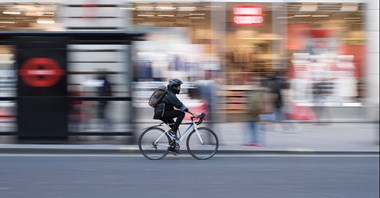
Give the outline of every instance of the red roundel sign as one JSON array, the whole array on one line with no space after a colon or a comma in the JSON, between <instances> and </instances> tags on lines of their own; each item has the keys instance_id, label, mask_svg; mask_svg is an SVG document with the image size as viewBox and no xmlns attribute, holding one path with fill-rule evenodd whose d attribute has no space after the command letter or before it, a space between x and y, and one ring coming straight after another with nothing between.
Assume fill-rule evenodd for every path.
<instances>
[{"instance_id":1,"label":"red roundel sign","mask_svg":"<svg viewBox=\"0 0 380 198\"><path fill-rule=\"evenodd\" d=\"M50 87L54 85L59 82L60 78L64 75L64 71L56 61L52 59L48 58L31 58L24 62L19 72L19 74L25 83L31 86L36 87Z\"/></svg>"}]
</instances>

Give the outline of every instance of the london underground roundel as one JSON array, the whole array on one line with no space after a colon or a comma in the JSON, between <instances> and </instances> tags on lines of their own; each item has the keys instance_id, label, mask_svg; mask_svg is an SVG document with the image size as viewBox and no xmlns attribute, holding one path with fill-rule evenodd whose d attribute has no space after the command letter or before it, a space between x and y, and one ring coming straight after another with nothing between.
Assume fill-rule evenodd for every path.
<instances>
[{"instance_id":1,"label":"london underground roundel","mask_svg":"<svg viewBox=\"0 0 380 198\"><path fill-rule=\"evenodd\" d=\"M54 59L48 58L31 58L24 62L20 69L19 74L23 81L30 86L35 87L49 87L53 86L57 83L58 83L61 78L64 74L64 71L60 66Z\"/></svg>"}]
</instances>

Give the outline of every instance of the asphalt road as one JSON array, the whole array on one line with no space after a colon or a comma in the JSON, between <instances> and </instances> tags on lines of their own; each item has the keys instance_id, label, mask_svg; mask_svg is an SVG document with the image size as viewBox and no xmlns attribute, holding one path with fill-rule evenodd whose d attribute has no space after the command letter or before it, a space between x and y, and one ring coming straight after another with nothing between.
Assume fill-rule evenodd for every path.
<instances>
[{"instance_id":1,"label":"asphalt road","mask_svg":"<svg viewBox=\"0 0 380 198\"><path fill-rule=\"evenodd\" d=\"M199 161L187 156L171 156L159 161L151 161L139 156L125 155L10 155L2 154L0 158L0 198L9 198L120 198L150 197L209 198L213 197L222 198L247 197L272 198L379 198L379 155L367 156L363 155L353 156L321 156L315 155L299 156L280 155L266 156L255 155L249 156L218 156L206 161Z\"/></svg>"}]
</instances>

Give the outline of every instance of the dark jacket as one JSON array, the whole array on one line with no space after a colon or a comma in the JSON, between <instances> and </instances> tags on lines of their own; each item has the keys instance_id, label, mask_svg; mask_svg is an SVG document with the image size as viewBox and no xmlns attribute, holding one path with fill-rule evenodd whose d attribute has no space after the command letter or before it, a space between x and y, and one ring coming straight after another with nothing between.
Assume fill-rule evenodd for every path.
<instances>
[{"instance_id":1,"label":"dark jacket","mask_svg":"<svg viewBox=\"0 0 380 198\"><path fill-rule=\"evenodd\" d=\"M174 110L174 106L175 107L180 110L187 112L188 112L188 108L178 99L175 92L172 87L167 86L167 92L163 99L162 99L161 103L158 104L154 111L154 115L153 119L162 119L165 112L166 111Z\"/></svg>"},{"instance_id":2,"label":"dark jacket","mask_svg":"<svg viewBox=\"0 0 380 198\"><path fill-rule=\"evenodd\" d=\"M101 86L97 89L98 96L112 96L112 88L111 83L107 80L109 79L102 77L104 78L100 78L98 79L103 81L103 82ZM103 101L99 101L99 104L104 105L105 105L109 102L105 100L101 100Z\"/></svg>"},{"instance_id":3,"label":"dark jacket","mask_svg":"<svg viewBox=\"0 0 380 198\"><path fill-rule=\"evenodd\" d=\"M271 77L267 82L267 86L274 97L273 104L277 109L281 108L283 105L283 99L281 91L283 82L282 81L280 78L276 77Z\"/></svg>"}]
</instances>

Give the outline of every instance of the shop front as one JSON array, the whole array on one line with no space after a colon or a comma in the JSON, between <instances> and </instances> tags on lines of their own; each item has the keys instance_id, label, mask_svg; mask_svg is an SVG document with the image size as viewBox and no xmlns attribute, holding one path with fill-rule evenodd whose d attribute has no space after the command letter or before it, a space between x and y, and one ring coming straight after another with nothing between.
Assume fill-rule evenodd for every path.
<instances>
[{"instance_id":1,"label":"shop front","mask_svg":"<svg viewBox=\"0 0 380 198\"><path fill-rule=\"evenodd\" d=\"M315 119L330 121L339 120L356 120L365 119L365 115L364 110L365 100L366 56L365 21L365 4L331 3L289 3L286 16L287 32L288 77L290 84L290 99L293 104L311 107L314 111Z\"/></svg>"},{"instance_id":2,"label":"shop front","mask_svg":"<svg viewBox=\"0 0 380 198\"><path fill-rule=\"evenodd\" d=\"M329 3L253 2L223 2L161 3L130 3L127 7L132 13L133 27L151 32L148 41L138 44L135 50L137 55L135 62L135 80L141 88L152 83L148 88L156 86L157 82L161 83L174 76L189 82L210 77L219 82L218 101L220 112L230 115L244 116L245 111L246 91L254 89L253 84L279 71L289 86L284 92L288 103L292 105L312 107L323 106L331 109L343 107L347 109L360 107L363 103L366 54L364 18L365 8L365 3L349 3L333 2ZM332 112L330 118L348 115L344 109L341 114ZM151 91L149 89L145 92L141 92L141 98L147 97ZM190 96L184 95L185 99Z\"/></svg>"},{"instance_id":3,"label":"shop front","mask_svg":"<svg viewBox=\"0 0 380 198\"><path fill-rule=\"evenodd\" d=\"M340 3L338 4L289 4L289 8L287 17L288 35L288 43L287 47L289 58L289 76L292 82L293 100L303 102L315 104L315 98L323 98L323 102L332 106L353 105L355 104L360 105L363 101L364 94L363 85L365 74L365 59L366 54L364 20L364 4L348 4Z\"/></svg>"}]
</instances>

